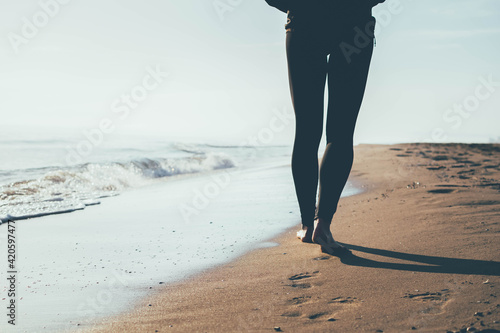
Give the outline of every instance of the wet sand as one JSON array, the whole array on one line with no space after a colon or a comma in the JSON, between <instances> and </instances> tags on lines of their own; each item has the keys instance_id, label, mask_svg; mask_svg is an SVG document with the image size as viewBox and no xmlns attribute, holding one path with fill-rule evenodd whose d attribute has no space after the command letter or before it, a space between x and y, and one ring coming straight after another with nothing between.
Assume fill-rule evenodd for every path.
<instances>
[{"instance_id":1,"label":"wet sand","mask_svg":"<svg viewBox=\"0 0 500 333\"><path fill-rule=\"evenodd\" d=\"M366 190L357 196L342 198L332 228L335 238L352 250L352 254L339 257L322 254L318 245L301 243L294 237L299 225L274 239L278 246L255 250L227 264L204 272L181 282L160 286L158 291L143 299L128 312L105 320L100 324L82 327L93 332L302 332L427 332L468 331L500 332L500 241L500 145L430 144L403 144L391 146L373 145L357 145L351 179Z\"/></svg>"}]
</instances>

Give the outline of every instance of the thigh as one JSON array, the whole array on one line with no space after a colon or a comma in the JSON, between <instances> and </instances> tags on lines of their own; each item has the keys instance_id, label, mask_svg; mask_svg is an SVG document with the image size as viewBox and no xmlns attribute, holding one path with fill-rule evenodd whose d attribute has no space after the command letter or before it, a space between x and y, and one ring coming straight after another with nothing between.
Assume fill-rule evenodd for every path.
<instances>
[{"instance_id":1,"label":"thigh","mask_svg":"<svg viewBox=\"0 0 500 333\"><path fill-rule=\"evenodd\" d=\"M349 136L352 138L357 118L364 94L371 60L373 51L374 25L374 19L372 16L362 20L346 29L348 33L344 33L337 38L334 46L331 51L328 63L328 88L329 90L327 124L327 141L331 142L337 139L344 139Z\"/></svg>"},{"instance_id":2,"label":"thigh","mask_svg":"<svg viewBox=\"0 0 500 333\"><path fill-rule=\"evenodd\" d=\"M321 136L324 108L324 94L327 70L327 55L321 48L321 44L317 43L317 38L310 38L314 35L306 33L288 32L286 42L287 59L290 90L296 117L296 126L297 130L301 129L319 131Z\"/></svg>"}]
</instances>

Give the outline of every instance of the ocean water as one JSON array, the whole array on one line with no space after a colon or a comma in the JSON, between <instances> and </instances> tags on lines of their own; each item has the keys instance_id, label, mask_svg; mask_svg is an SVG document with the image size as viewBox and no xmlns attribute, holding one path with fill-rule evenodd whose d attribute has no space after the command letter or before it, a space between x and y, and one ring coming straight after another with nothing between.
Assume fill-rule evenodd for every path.
<instances>
[{"instance_id":1,"label":"ocean water","mask_svg":"<svg viewBox=\"0 0 500 333\"><path fill-rule=\"evenodd\" d=\"M177 141L160 137L128 136L115 137L94 146L86 156L74 154L82 141L81 135L43 134L7 135L0 133L0 214L2 221L16 220L17 242L19 325L12 327L0 322L0 331L25 332L52 331L72 331L84 328L107 316L129 310L131 305L155 291L159 284L173 283L215 266L229 262L249 251L266 246L276 246L269 240L297 224L300 219L289 166L292 148L286 145L252 147L228 142L211 142L207 140ZM225 179L229 174L232 180L207 206L200 208L190 221L183 220L179 207L196 204L197 190L206 189L214 179ZM7 286L4 282L1 289L0 305L7 306ZM348 183L343 196L356 194L358 190ZM0 242L3 246L7 228L4 222L0 236ZM52 214L61 214L48 219L40 217ZM89 210L81 214L76 212L83 209Z\"/></svg>"},{"instance_id":2,"label":"ocean water","mask_svg":"<svg viewBox=\"0 0 500 333\"><path fill-rule=\"evenodd\" d=\"M81 137L49 134L37 136L33 135L22 138L11 136L2 138L0 142L0 188L0 222L25 219L80 210L92 205L105 204L105 198L118 195L123 192L165 181L172 177L204 173L219 169L227 169L241 167L250 167L258 161L289 155L291 150L289 146L276 146L256 147L237 145L233 142L221 143L180 142L156 137L118 137L98 145L91 145L89 141Z\"/></svg>"}]
</instances>

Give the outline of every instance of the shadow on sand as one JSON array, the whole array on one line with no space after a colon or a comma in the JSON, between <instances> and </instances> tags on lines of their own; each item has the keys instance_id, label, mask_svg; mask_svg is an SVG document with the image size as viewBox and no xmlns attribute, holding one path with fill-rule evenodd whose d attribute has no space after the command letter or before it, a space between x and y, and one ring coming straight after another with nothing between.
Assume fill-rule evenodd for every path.
<instances>
[{"instance_id":1,"label":"shadow on sand","mask_svg":"<svg viewBox=\"0 0 500 333\"><path fill-rule=\"evenodd\" d=\"M483 275L500 276L500 262L494 261L488 261L468 259L462 259L432 256L420 255L377 249L343 243L343 245L352 250L376 255L391 258L415 262L422 264L402 263L393 263L368 259L357 256L353 253L344 254L339 256L342 263L348 265L408 271L438 273L478 275Z\"/></svg>"}]
</instances>

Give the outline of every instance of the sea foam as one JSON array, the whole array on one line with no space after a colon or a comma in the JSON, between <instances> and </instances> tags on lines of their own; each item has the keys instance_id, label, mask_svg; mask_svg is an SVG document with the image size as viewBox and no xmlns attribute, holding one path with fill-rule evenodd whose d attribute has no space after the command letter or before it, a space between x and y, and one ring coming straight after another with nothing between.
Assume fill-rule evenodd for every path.
<instances>
[{"instance_id":1,"label":"sea foam","mask_svg":"<svg viewBox=\"0 0 500 333\"><path fill-rule=\"evenodd\" d=\"M63 213L83 209L87 206L99 204L101 198L114 196L125 190L151 184L158 180L177 175L200 173L218 169L231 168L235 166L235 162L228 154L217 152L211 152L205 153L197 152L193 155L188 157L160 158L144 158L118 162L88 163L66 167L45 167L41 169L42 175L36 178L12 182L0 187L0 221L17 220L52 214Z\"/></svg>"}]
</instances>

